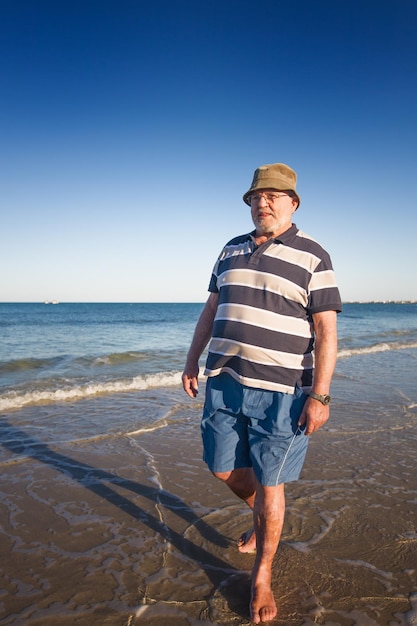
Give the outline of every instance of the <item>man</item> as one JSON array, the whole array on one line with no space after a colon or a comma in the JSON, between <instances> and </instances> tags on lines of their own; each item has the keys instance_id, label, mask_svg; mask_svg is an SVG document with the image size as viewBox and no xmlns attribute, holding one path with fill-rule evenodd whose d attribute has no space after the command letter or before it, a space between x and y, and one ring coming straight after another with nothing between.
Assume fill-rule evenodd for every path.
<instances>
[{"instance_id":1,"label":"man","mask_svg":"<svg viewBox=\"0 0 417 626\"><path fill-rule=\"evenodd\" d=\"M284 483L299 479L307 448L308 438L329 419L330 385L336 362L337 344L336 316L342 307L329 255L318 243L299 230L291 219L301 202L296 190L296 173L283 163L260 166L255 172L251 187L242 198L250 207L255 230L232 240L224 247L214 267L209 287L210 294L197 324L182 377L184 390L191 398L198 394L199 358L210 340L205 373L207 377L205 405L201 424L205 460L214 476L222 481L253 510L254 527L240 538L238 545L241 552L257 551L252 576L250 615L254 623L267 622L276 616L277 610L271 587L273 559L279 544L285 513Z\"/></svg>"}]
</instances>

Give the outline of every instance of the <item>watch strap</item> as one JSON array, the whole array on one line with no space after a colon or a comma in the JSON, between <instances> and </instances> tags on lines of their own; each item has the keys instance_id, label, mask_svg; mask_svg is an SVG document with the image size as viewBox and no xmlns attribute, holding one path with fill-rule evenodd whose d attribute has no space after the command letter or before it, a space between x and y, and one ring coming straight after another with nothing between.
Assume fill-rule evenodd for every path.
<instances>
[{"instance_id":1,"label":"watch strap","mask_svg":"<svg viewBox=\"0 0 417 626\"><path fill-rule=\"evenodd\" d=\"M326 405L330 404L331 399L330 395L324 394L318 394L310 391L309 396L319 401L324 405Z\"/></svg>"}]
</instances>

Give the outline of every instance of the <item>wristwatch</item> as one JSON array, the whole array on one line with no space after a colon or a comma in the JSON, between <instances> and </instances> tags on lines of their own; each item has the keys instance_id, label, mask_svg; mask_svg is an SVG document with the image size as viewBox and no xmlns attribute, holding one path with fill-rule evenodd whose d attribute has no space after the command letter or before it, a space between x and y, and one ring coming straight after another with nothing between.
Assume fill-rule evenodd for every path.
<instances>
[{"instance_id":1,"label":"wristwatch","mask_svg":"<svg viewBox=\"0 0 417 626\"><path fill-rule=\"evenodd\" d=\"M313 392L311 392L310 391L309 396L319 401L324 405L329 405L331 400L331 399L330 395L325 395L317 394Z\"/></svg>"}]
</instances>

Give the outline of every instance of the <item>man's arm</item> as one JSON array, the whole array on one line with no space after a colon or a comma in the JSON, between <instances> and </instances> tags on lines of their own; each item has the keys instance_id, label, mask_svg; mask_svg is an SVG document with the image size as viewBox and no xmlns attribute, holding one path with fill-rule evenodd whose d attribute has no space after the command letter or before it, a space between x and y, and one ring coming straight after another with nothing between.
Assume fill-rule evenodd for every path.
<instances>
[{"instance_id":1,"label":"man's arm","mask_svg":"<svg viewBox=\"0 0 417 626\"><path fill-rule=\"evenodd\" d=\"M318 394L324 395L328 395L330 391L330 386L336 363L337 353L337 315L336 311L328 311L319 313L313 315L313 320L315 336L315 365L312 391ZM325 406L319 401L310 397L306 402L298 424L301 425L306 424L305 434L309 435L321 427L330 418L330 411L329 406Z\"/></svg>"},{"instance_id":2,"label":"man's arm","mask_svg":"<svg viewBox=\"0 0 417 626\"><path fill-rule=\"evenodd\" d=\"M184 391L192 398L198 394L198 389L199 359L207 344L211 336L213 325L218 303L218 293L211 293L204 307L196 326L192 342L189 349L185 366L182 376L182 380Z\"/></svg>"}]
</instances>

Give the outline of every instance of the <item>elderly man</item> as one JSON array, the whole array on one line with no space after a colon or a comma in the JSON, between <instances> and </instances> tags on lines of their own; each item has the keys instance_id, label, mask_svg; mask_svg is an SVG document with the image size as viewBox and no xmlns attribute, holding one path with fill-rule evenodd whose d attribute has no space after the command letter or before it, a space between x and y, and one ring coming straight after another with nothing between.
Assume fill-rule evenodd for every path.
<instances>
[{"instance_id":1,"label":"elderly man","mask_svg":"<svg viewBox=\"0 0 417 626\"><path fill-rule=\"evenodd\" d=\"M299 479L307 448L308 438L329 419L330 386L336 362L337 344L336 317L342 306L329 255L317 242L301 231L291 221L300 203L296 188L296 172L284 164L276 163L259 167L255 172L250 188L242 198L250 207L255 231L233 238L225 245L214 267L209 287L210 294L196 326L182 378L184 390L192 398L198 393L199 358L210 340L205 372L207 378L205 404L201 425L205 460L210 470L253 510L253 528L238 540L240 552L257 551L252 576L250 615L254 623L267 622L276 616L277 610L271 586L273 560L278 547L283 525L285 509L284 484Z\"/></svg>"}]
</instances>

